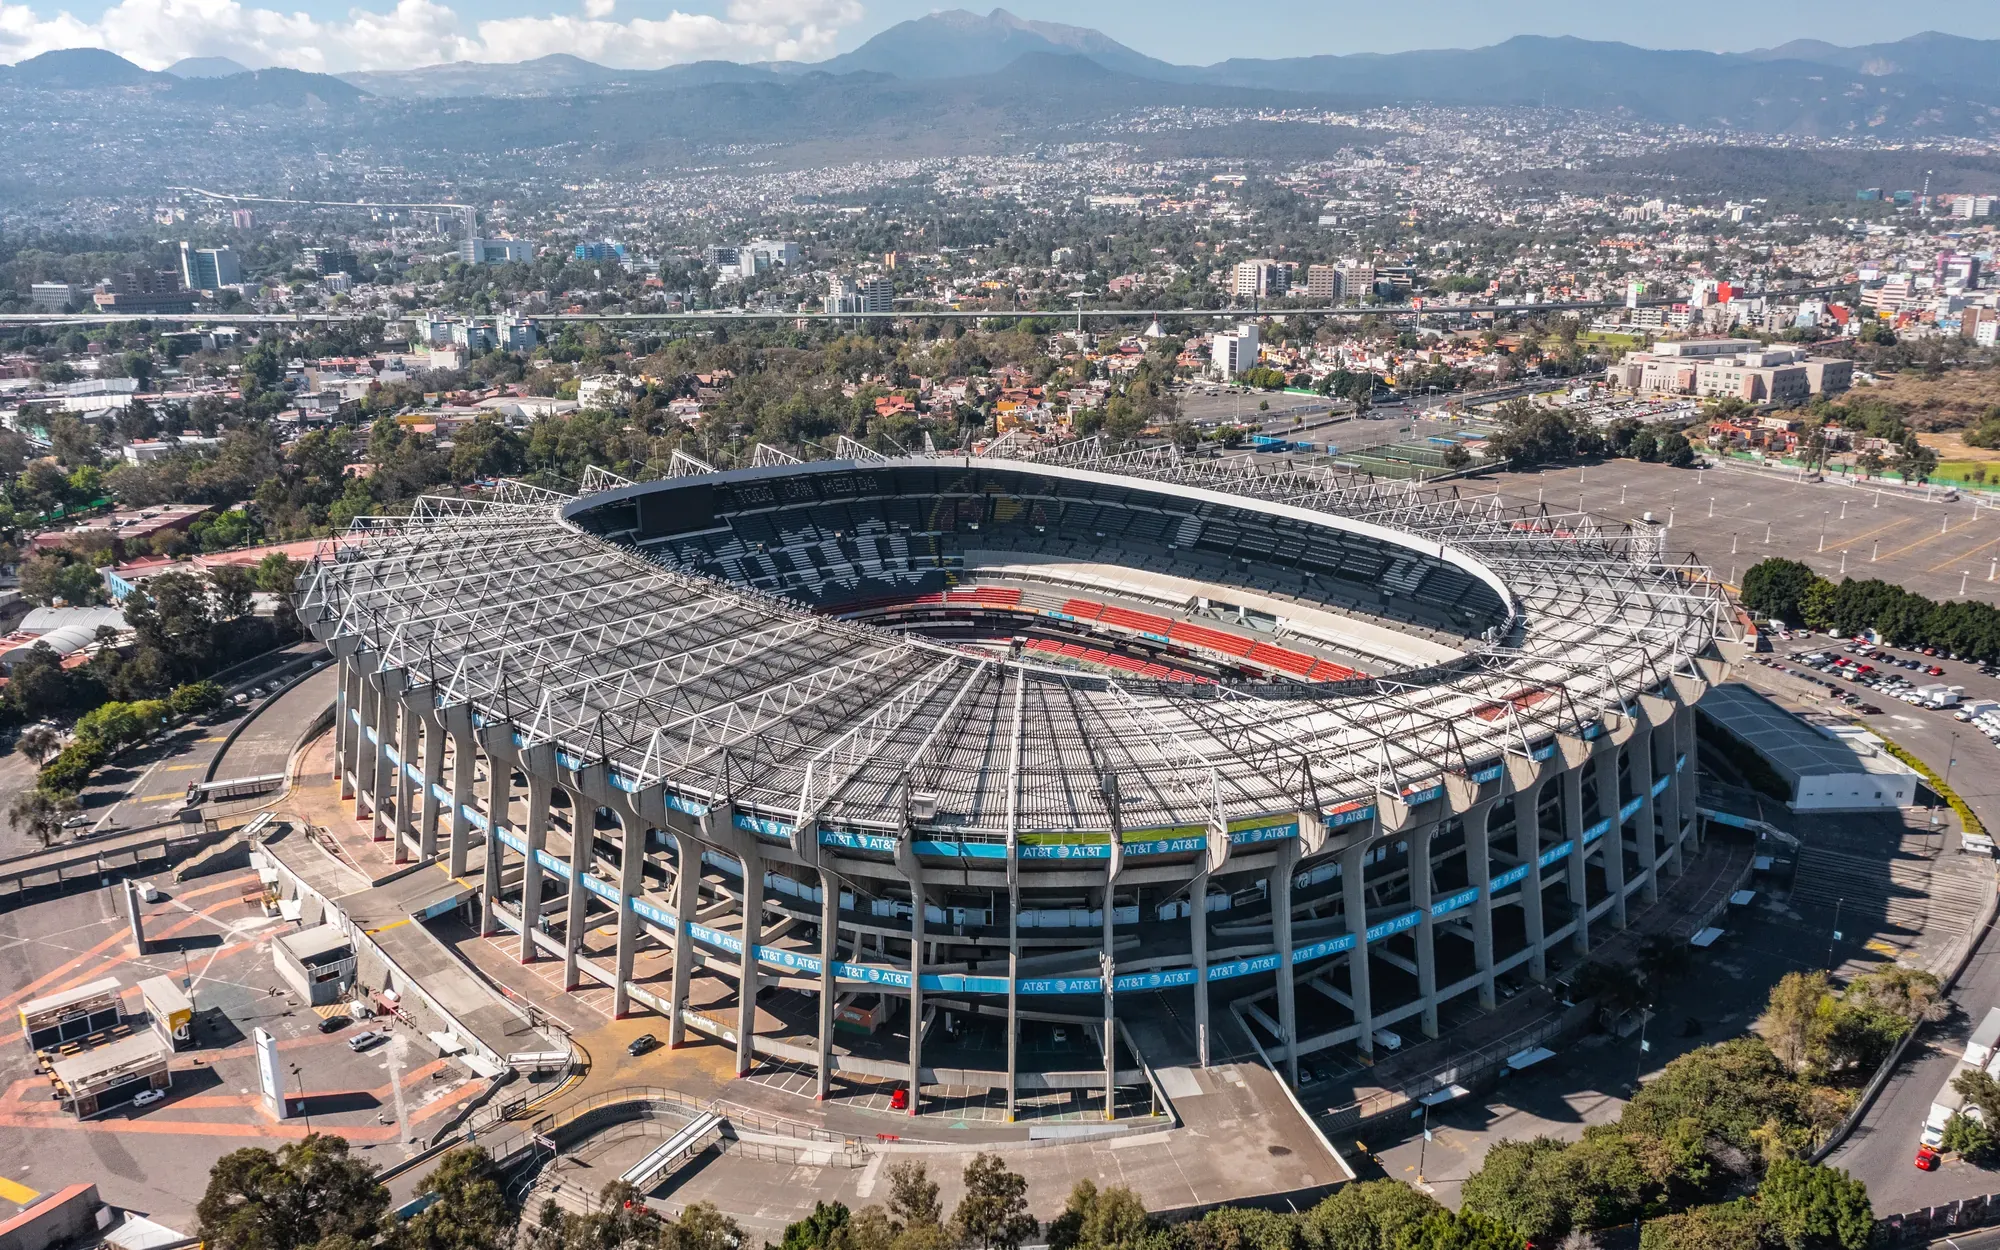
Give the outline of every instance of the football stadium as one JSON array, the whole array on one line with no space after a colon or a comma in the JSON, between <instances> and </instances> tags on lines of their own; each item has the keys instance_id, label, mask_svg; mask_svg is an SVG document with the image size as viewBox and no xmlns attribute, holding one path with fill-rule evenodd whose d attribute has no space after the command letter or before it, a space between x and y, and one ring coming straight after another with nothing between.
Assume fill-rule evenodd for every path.
<instances>
[{"instance_id":1,"label":"football stadium","mask_svg":"<svg viewBox=\"0 0 2000 1250\"><path fill-rule=\"evenodd\" d=\"M563 961L565 982L609 985L619 1014L658 1012L671 1044L697 1031L733 1047L738 1071L786 1064L828 1091L854 1080L907 1084L913 1113L927 1084L1020 1093L1086 1084L1113 1106L1165 1047L1206 1065L1232 1012L1277 1064L1336 1047L1353 1059L1448 1026L1454 1008L1494 1007L1501 979L1540 980L1584 955L1696 852L1693 703L1713 679L1726 599L1707 571L1665 553L1658 531L1262 457L1186 458L1166 448L1112 456L1088 442L1033 453L935 454L797 462L777 452L721 473L682 457L677 475L638 484L595 470L573 496L507 482L485 500L423 499L410 516L365 519L325 547L299 581L300 614L340 663L335 752L342 793L412 861L436 858L478 887L478 924L531 958Z\"/></svg>"}]
</instances>

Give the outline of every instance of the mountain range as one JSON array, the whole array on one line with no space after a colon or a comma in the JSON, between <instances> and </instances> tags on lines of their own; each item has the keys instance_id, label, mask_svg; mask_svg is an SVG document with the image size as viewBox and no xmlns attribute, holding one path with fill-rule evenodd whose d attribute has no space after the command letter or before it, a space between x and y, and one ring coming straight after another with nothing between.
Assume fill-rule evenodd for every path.
<instances>
[{"instance_id":1,"label":"mountain range","mask_svg":"<svg viewBox=\"0 0 2000 1250\"><path fill-rule=\"evenodd\" d=\"M179 62L168 72L149 71L106 50L82 48L52 51L0 69L0 86L40 92L138 92L169 102L251 109L271 107L350 106L362 98L365 92L335 76L283 68L248 70L225 58L200 58Z\"/></svg>"},{"instance_id":2,"label":"mountain range","mask_svg":"<svg viewBox=\"0 0 2000 1250\"><path fill-rule=\"evenodd\" d=\"M166 100L249 108L317 105L347 111L376 101L684 93L719 87L766 87L795 96L790 107L774 102L766 115L791 115L822 91L806 84L837 80L860 99L841 112L851 115L871 100L908 106L907 85L987 82L1034 96L1052 79L1093 82L1090 98L1108 110L1191 100L1203 89L1250 92L1266 103L1358 107L1376 104L1537 105L1608 113L1660 124L1819 136L1985 135L2000 130L2000 42L1928 33L1893 43L1846 47L1806 39L1747 53L1659 50L1567 37L1522 36L1479 49L1227 60L1205 66L1176 65L1147 56L1094 29L1024 19L996 8L984 15L953 9L896 24L842 55L818 63L708 61L656 69L619 69L561 53L515 64L465 62L333 76L281 69L250 71L225 58L194 58L156 74L106 52L82 49L48 53L0 70L0 85L39 91L120 90L151 92ZM1008 106L1039 116L1049 111L1030 98ZM723 131L742 129L724 117Z\"/></svg>"}]
</instances>

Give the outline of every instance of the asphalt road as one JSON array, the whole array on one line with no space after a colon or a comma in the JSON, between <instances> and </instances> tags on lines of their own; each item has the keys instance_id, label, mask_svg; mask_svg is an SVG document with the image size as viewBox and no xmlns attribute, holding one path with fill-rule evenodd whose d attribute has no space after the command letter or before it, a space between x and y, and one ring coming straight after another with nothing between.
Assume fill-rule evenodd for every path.
<instances>
[{"instance_id":1,"label":"asphalt road","mask_svg":"<svg viewBox=\"0 0 2000 1250\"><path fill-rule=\"evenodd\" d=\"M188 781L201 779L235 723L247 714L247 709L231 707L212 718L204 718L131 751L99 770L78 796L86 832L102 832L118 828L139 828L169 820L182 805ZM224 686L231 695L264 684L273 671L325 653L317 642L303 642L270 653L226 674ZM0 794L10 795L33 786L35 763L15 749L0 757ZM24 854L40 849L29 835L0 825L0 856ZM281 753L268 771L282 771L286 757Z\"/></svg>"}]
</instances>

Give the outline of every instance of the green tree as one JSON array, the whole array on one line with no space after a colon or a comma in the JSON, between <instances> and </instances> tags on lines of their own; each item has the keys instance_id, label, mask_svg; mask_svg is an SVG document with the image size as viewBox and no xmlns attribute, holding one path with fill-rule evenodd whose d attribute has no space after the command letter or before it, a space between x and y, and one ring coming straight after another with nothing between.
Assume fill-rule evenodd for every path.
<instances>
[{"instance_id":1,"label":"green tree","mask_svg":"<svg viewBox=\"0 0 2000 1250\"><path fill-rule=\"evenodd\" d=\"M1758 1192L1758 1203L1772 1230L1788 1250L1865 1250L1873 1236L1874 1218L1865 1186L1844 1171L1793 1159L1781 1159L1771 1165Z\"/></svg>"},{"instance_id":2,"label":"green tree","mask_svg":"<svg viewBox=\"0 0 2000 1250\"><path fill-rule=\"evenodd\" d=\"M816 1201L812 1212L806 1217L787 1226L782 1235L780 1250L826 1250L837 1241L850 1222L851 1213L843 1203Z\"/></svg>"},{"instance_id":3,"label":"green tree","mask_svg":"<svg viewBox=\"0 0 2000 1250\"><path fill-rule=\"evenodd\" d=\"M315 1132L274 1152L252 1146L224 1155L212 1168L207 1188L197 1207L197 1235L213 1250L300 1250L339 1236L363 1246L376 1235L389 1201L388 1191L374 1178L374 1166L350 1155L345 1138Z\"/></svg>"},{"instance_id":4,"label":"green tree","mask_svg":"<svg viewBox=\"0 0 2000 1250\"><path fill-rule=\"evenodd\" d=\"M943 1214L938 1185L928 1177L926 1168L920 1161L906 1160L891 1165L887 1170L890 1189L889 1214L899 1229L914 1226L941 1226Z\"/></svg>"},{"instance_id":5,"label":"green tree","mask_svg":"<svg viewBox=\"0 0 2000 1250\"><path fill-rule=\"evenodd\" d=\"M78 805L73 795L33 788L20 791L12 798L7 811L8 822L16 831L34 838L45 848L60 838L63 822L78 810Z\"/></svg>"},{"instance_id":6,"label":"green tree","mask_svg":"<svg viewBox=\"0 0 2000 1250\"><path fill-rule=\"evenodd\" d=\"M1526 1141L1501 1140L1489 1150L1479 1170L1467 1178L1462 1190L1463 1210L1499 1220L1523 1236L1539 1243L1558 1241L1572 1230L1579 1178L1566 1142L1550 1137L1539 1137Z\"/></svg>"},{"instance_id":7,"label":"green tree","mask_svg":"<svg viewBox=\"0 0 2000 1250\"><path fill-rule=\"evenodd\" d=\"M437 1200L394 1230L387 1243L396 1250L505 1250L513 1244L515 1216L500 1177L485 1149L475 1145L448 1151L419 1187L419 1192L438 1194Z\"/></svg>"},{"instance_id":8,"label":"green tree","mask_svg":"<svg viewBox=\"0 0 2000 1250\"><path fill-rule=\"evenodd\" d=\"M91 774L104 760L104 749L94 740L79 739L73 742L39 770L37 786L53 795L74 795L86 784Z\"/></svg>"},{"instance_id":9,"label":"green tree","mask_svg":"<svg viewBox=\"0 0 2000 1250\"><path fill-rule=\"evenodd\" d=\"M41 551L22 562L18 569L19 589L24 596L45 605L54 605L59 602L79 606L101 602L104 597L103 577L89 564L75 558L67 552Z\"/></svg>"},{"instance_id":10,"label":"green tree","mask_svg":"<svg viewBox=\"0 0 2000 1250\"><path fill-rule=\"evenodd\" d=\"M1047 1234L1051 1250L1135 1250L1143 1244L1152 1227L1150 1217L1143 1204L1129 1188L1120 1185L1101 1190L1086 1177L1075 1184L1061 1213L1048 1224Z\"/></svg>"},{"instance_id":11,"label":"green tree","mask_svg":"<svg viewBox=\"0 0 2000 1250\"><path fill-rule=\"evenodd\" d=\"M1442 1209L1433 1199L1400 1181L1382 1180L1347 1184L1301 1216L1305 1242L1316 1250L1400 1250L1408 1230L1416 1230Z\"/></svg>"},{"instance_id":12,"label":"green tree","mask_svg":"<svg viewBox=\"0 0 2000 1250\"><path fill-rule=\"evenodd\" d=\"M959 1242L986 1250L1015 1250L1039 1231L1039 1222L1027 1210L1025 1177L1008 1170L1002 1157L981 1151L967 1164L962 1177L966 1192L954 1212L951 1227Z\"/></svg>"},{"instance_id":13,"label":"green tree","mask_svg":"<svg viewBox=\"0 0 2000 1250\"><path fill-rule=\"evenodd\" d=\"M1976 1165L1985 1166L1992 1162L1996 1151L1996 1141L1994 1133L1982 1119L1956 1112L1947 1121L1944 1128L1942 1146L1945 1151L1957 1153Z\"/></svg>"},{"instance_id":14,"label":"green tree","mask_svg":"<svg viewBox=\"0 0 2000 1250\"><path fill-rule=\"evenodd\" d=\"M1804 619L1803 605L1818 577L1809 566L1799 561L1782 558L1770 558L1753 565L1744 573L1741 588L1741 598L1745 608L1758 617L1803 624Z\"/></svg>"},{"instance_id":15,"label":"green tree","mask_svg":"<svg viewBox=\"0 0 2000 1250\"><path fill-rule=\"evenodd\" d=\"M224 689L215 681L203 680L177 686L169 693L168 706L174 714L186 717L204 714L221 707L226 697Z\"/></svg>"},{"instance_id":16,"label":"green tree","mask_svg":"<svg viewBox=\"0 0 2000 1250\"><path fill-rule=\"evenodd\" d=\"M1646 1220L1641 1229L1640 1250L1764 1250L1766 1226L1763 1214L1756 1204L1747 1200L1699 1207L1686 1212L1656 1217Z\"/></svg>"},{"instance_id":17,"label":"green tree","mask_svg":"<svg viewBox=\"0 0 2000 1250\"><path fill-rule=\"evenodd\" d=\"M257 582L253 569L236 565L218 565L208 571L217 617L223 620L232 620L247 615L252 611Z\"/></svg>"},{"instance_id":18,"label":"green tree","mask_svg":"<svg viewBox=\"0 0 2000 1250\"><path fill-rule=\"evenodd\" d=\"M270 593L288 595L295 593L297 580L304 567L300 562L292 560L283 551L275 551L268 554L255 566L254 577L257 589Z\"/></svg>"},{"instance_id":19,"label":"green tree","mask_svg":"<svg viewBox=\"0 0 2000 1250\"><path fill-rule=\"evenodd\" d=\"M687 1206L676 1219L663 1222L658 1239L659 1250L742 1250L746 1240L744 1231L736 1221L726 1215L712 1203L700 1201Z\"/></svg>"},{"instance_id":20,"label":"green tree","mask_svg":"<svg viewBox=\"0 0 2000 1250\"><path fill-rule=\"evenodd\" d=\"M16 737L15 746L38 765L60 750L63 745L60 734L55 728L42 724L34 724L26 728Z\"/></svg>"}]
</instances>

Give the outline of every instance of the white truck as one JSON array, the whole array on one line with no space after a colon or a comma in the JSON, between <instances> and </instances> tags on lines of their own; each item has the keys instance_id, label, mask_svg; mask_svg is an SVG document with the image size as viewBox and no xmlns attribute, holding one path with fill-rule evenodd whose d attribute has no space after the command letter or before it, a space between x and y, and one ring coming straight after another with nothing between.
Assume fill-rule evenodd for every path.
<instances>
[{"instance_id":1,"label":"white truck","mask_svg":"<svg viewBox=\"0 0 2000 1250\"><path fill-rule=\"evenodd\" d=\"M2000 1006L1990 1009L1970 1037L1963 1053L1964 1061L1984 1069L1994 1058L1996 1050L2000 1050Z\"/></svg>"},{"instance_id":2,"label":"white truck","mask_svg":"<svg viewBox=\"0 0 2000 1250\"><path fill-rule=\"evenodd\" d=\"M1957 705L1964 692L1963 686L1948 686L1941 683L1920 686L1915 692L1921 704L1933 708L1941 709Z\"/></svg>"},{"instance_id":3,"label":"white truck","mask_svg":"<svg viewBox=\"0 0 2000 1250\"><path fill-rule=\"evenodd\" d=\"M2000 711L2000 700L1986 699L1973 699L1960 704L1954 714L1955 719L1964 722L1969 722L1993 712Z\"/></svg>"},{"instance_id":4,"label":"white truck","mask_svg":"<svg viewBox=\"0 0 2000 1250\"><path fill-rule=\"evenodd\" d=\"M1942 1147L1945 1129L1952 1116L1962 1113L1973 1119L1983 1118L1977 1105L1968 1105L1966 1098L1953 1087L1953 1081L1960 1073L1978 1070L1978 1065L1961 1060L1935 1097L1920 1136L1921 1144L1937 1149Z\"/></svg>"}]
</instances>

